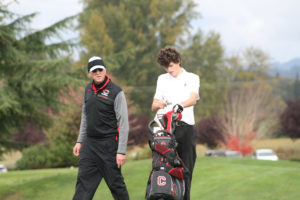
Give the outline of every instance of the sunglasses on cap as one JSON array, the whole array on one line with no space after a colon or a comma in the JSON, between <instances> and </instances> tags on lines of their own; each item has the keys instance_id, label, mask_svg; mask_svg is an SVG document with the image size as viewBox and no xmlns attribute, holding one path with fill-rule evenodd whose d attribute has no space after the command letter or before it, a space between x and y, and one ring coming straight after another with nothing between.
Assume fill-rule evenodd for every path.
<instances>
[{"instance_id":1,"label":"sunglasses on cap","mask_svg":"<svg viewBox=\"0 0 300 200\"><path fill-rule=\"evenodd\" d=\"M91 71L94 73L96 73L98 71L102 72L104 70L102 68L98 68Z\"/></svg>"}]
</instances>

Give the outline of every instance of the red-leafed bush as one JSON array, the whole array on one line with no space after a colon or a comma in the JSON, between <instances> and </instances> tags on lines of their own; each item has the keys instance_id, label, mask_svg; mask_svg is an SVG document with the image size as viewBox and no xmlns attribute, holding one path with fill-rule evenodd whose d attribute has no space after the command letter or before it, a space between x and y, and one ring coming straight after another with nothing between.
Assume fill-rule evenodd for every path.
<instances>
[{"instance_id":1,"label":"red-leafed bush","mask_svg":"<svg viewBox=\"0 0 300 200\"><path fill-rule=\"evenodd\" d=\"M291 138L293 139L300 138L300 99L296 99L298 100L290 100L286 102L287 106L283 113L282 113L280 117L281 127L282 131L286 134Z\"/></svg>"},{"instance_id":2,"label":"red-leafed bush","mask_svg":"<svg viewBox=\"0 0 300 200\"><path fill-rule=\"evenodd\" d=\"M225 142L224 137L222 132L224 128L223 127L222 120L216 116L214 115L200 121L196 126L197 137L197 141L198 143L207 145L210 148L215 148L218 144L220 142Z\"/></svg>"},{"instance_id":3,"label":"red-leafed bush","mask_svg":"<svg viewBox=\"0 0 300 200\"><path fill-rule=\"evenodd\" d=\"M252 142L255 138L258 132L247 132L247 135L232 134L228 134L224 135L225 141L226 142L221 142L219 143L227 149L240 152L244 156L253 152Z\"/></svg>"}]
</instances>

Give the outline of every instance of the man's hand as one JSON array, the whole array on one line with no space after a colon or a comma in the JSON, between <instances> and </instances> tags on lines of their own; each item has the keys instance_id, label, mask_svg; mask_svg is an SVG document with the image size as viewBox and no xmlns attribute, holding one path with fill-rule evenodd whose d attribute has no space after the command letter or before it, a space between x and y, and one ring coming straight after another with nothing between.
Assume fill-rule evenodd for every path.
<instances>
[{"instance_id":1,"label":"man's hand","mask_svg":"<svg viewBox=\"0 0 300 200\"><path fill-rule=\"evenodd\" d=\"M122 165L124 165L126 161L126 155L122 154L117 154L116 157L116 161L119 169Z\"/></svg>"},{"instance_id":2,"label":"man's hand","mask_svg":"<svg viewBox=\"0 0 300 200\"><path fill-rule=\"evenodd\" d=\"M82 145L81 143L76 143L73 149L73 153L77 158L80 154L80 150Z\"/></svg>"},{"instance_id":3,"label":"man's hand","mask_svg":"<svg viewBox=\"0 0 300 200\"><path fill-rule=\"evenodd\" d=\"M157 111L158 109L162 109L166 107L167 106L167 102L164 100L162 100L154 99L152 105L152 111Z\"/></svg>"},{"instance_id":4,"label":"man's hand","mask_svg":"<svg viewBox=\"0 0 300 200\"><path fill-rule=\"evenodd\" d=\"M157 103L157 107L158 105L159 109L162 109L166 107L167 106L167 102L164 100L158 100Z\"/></svg>"}]
</instances>

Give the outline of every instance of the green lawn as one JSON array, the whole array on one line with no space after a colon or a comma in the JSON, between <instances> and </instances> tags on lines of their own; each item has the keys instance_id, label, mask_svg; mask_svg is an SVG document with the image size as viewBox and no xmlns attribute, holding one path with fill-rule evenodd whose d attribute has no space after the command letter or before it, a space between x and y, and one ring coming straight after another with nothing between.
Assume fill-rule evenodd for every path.
<instances>
[{"instance_id":1,"label":"green lawn","mask_svg":"<svg viewBox=\"0 0 300 200\"><path fill-rule=\"evenodd\" d=\"M211 200L300 200L300 162L279 161L275 162L269 161L260 161L248 159L210 158L199 157L195 167L192 185L192 192L191 197L196 200L200 199ZM14 171L4 174L0 174L0 200L65 200L72 199L76 182L77 168L73 169L56 169L36 170ZM151 160L142 160L138 161L129 161L123 168L123 173L132 200L142 200L144 196L147 179L151 169ZM93 199L109 200L113 199L104 181L103 180Z\"/></svg>"}]
</instances>

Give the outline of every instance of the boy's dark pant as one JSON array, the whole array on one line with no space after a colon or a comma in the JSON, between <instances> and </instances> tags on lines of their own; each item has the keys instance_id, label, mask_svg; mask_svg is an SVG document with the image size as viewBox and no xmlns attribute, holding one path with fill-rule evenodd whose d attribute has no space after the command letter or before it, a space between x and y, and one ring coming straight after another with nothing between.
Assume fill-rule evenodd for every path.
<instances>
[{"instance_id":1,"label":"boy's dark pant","mask_svg":"<svg viewBox=\"0 0 300 200\"><path fill-rule=\"evenodd\" d=\"M183 123L179 123L176 127L174 132L176 140L178 144L176 149L180 157L183 161L191 174L187 177L185 177L185 193L184 200L190 200L190 193L192 177L193 170L196 159L196 133L192 125L190 125Z\"/></svg>"},{"instance_id":2,"label":"boy's dark pant","mask_svg":"<svg viewBox=\"0 0 300 200\"><path fill-rule=\"evenodd\" d=\"M125 200L129 199L129 197L123 177L121 173L121 169L117 167L116 158L117 149L118 145L115 138L107 138L99 140L87 137L82 146L81 151L80 149L79 168L75 193L73 199L74 200L91 200L93 197L97 189L100 182L104 178L115 200Z\"/></svg>"}]
</instances>

